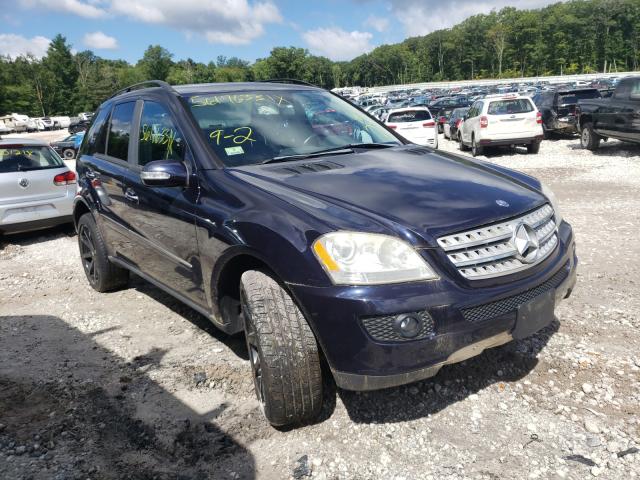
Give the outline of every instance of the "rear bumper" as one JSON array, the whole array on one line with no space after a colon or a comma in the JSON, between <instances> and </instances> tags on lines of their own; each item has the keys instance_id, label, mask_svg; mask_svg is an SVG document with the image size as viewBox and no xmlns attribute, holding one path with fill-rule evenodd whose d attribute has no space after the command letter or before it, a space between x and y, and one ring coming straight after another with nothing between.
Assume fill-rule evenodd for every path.
<instances>
[{"instance_id":1,"label":"rear bumper","mask_svg":"<svg viewBox=\"0 0 640 480\"><path fill-rule=\"evenodd\" d=\"M487 287L466 287L443 275L438 281L367 287L312 287L297 285L288 285L314 331L339 387L350 390L372 390L395 386L427 378L436 374L443 365L458 362L481 353L484 349L499 345L534 333L552 322L553 315L529 315L527 325L518 320L518 306L527 305L532 294L536 298L542 290L557 303L571 293L575 284L577 260L571 227L563 221L559 233L559 245L555 254L527 274L514 280ZM425 312L432 321L432 331L418 339L403 341L375 338L370 328L365 325L369 318L392 317L409 312ZM473 318L469 312L483 307L481 319ZM496 302L509 306L494 313Z\"/></svg>"},{"instance_id":2,"label":"rear bumper","mask_svg":"<svg viewBox=\"0 0 640 480\"><path fill-rule=\"evenodd\" d=\"M480 139L479 144L483 146L497 146L520 145L527 145L541 142L543 138L542 134L531 137L514 138L506 139Z\"/></svg>"},{"instance_id":3,"label":"rear bumper","mask_svg":"<svg viewBox=\"0 0 640 480\"><path fill-rule=\"evenodd\" d=\"M14 233L30 231L54 226L72 221L73 205L73 201L75 194L74 185L67 187L67 195L51 199L20 203L0 206L0 233Z\"/></svg>"}]
</instances>

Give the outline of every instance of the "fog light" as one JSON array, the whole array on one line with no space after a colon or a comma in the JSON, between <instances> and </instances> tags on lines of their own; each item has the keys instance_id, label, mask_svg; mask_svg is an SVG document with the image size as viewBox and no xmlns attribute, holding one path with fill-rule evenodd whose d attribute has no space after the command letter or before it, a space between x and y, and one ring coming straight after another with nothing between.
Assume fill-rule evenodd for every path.
<instances>
[{"instance_id":1,"label":"fog light","mask_svg":"<svg viewBox=\"0 0 640 480\"><path fill-rule=\"evenodd\" d=\"M422 320L416 316L411 314L401 314L396 317L394 321L394 330L400 335L405 338L413 338L417 336L420 332L422 328Z\"/></svg>"}]
</instances>

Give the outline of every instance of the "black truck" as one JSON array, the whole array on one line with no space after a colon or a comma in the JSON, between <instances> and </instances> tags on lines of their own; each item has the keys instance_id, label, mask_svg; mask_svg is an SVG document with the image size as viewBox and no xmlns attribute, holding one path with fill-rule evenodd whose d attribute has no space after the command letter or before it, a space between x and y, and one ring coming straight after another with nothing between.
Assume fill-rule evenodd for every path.
<instances>
[{"instance_id":1,"label":"black truck","mask_svg":"<svg viewBox=\"0 0 640 480\"><path fill-rule=\"evenodd\" d=\"M620 81L611 98L586 100L579 100L576 110L576 115L581 136L581 147L591 150L596 150L602 140L612 138L627 142L640 143L640 77L629 77Z\"/></svg>"},{"instance_id":2,"label":"black truck","mask_svg":"<svg viewBox=\"0 0 640 480\"><path fill-rule=\"evenodd\" d=\"M548 138L554 133L573 134L578 132L576 123L575 110L577 103L582 100L600 99L602 96L597 88L582 88L580 89L560 89L553 91L544 91L534 96L533 100L542 116L544 137Z\"/></svg>"}]
</instances>

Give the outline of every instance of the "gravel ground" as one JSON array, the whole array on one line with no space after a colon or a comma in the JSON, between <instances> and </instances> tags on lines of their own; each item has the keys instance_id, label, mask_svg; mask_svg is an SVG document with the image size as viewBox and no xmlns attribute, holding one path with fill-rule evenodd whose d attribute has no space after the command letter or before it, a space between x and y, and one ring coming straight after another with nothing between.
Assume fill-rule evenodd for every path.
<instances>
[{"instance_id":1,"label":"gravel ground","mask_svg":"<svg viewBox=\"0 0 640 480\"><path fill-rule=\"evenodd\" d=\"M242 337L228 337L216 331L201 316L140 279L133 279L129 289L108 294L92 292L83 275L72 231L60 229L0 239L0 478L15 479L246 479L454 479L587 478L630 479L640 477L640 298L638 294L640 246L636 229L640 224L640 148L610 141L595 154L579 149L577 138L544 142L538 156L503 149L489 154L488 160L536 175L551 185L559 197L565 218L575 227L580 261L577 289L556 311L557 321L534 337L494 349L463 363L443 368L435 378L407 386L363 394L330 390L321 422L289 432L270 428L262 418L253 393ZM456 150L456 144L440 139L442 150Z\"/></svg>"}]
</instances>

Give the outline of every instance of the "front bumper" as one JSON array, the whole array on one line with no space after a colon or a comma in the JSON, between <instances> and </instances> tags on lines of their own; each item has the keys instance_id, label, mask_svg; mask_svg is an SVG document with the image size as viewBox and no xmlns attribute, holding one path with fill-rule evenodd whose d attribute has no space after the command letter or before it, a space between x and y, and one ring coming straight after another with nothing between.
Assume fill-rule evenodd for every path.
<instances>
[{"instance_id":1,"label":"front bumper","mask_svg":"<svg viewBox=\"0 0 640 480\"><path fill-rule=\"evenodd\" d=\"M395 386L431 377L444 365L461 361L481 353L484 349L504 344L513 338L531 334L552 322L553 314L540 319L532 316L532 326L517 326L517 309L498 309L496 315L476 321L469 319L467 312L480 306L494 305L503 300L508 303L512 298L528 298L527 294L536 294L541 286L559 278L545 293L558 302L571 294L576 281L577 260L571 227L563 221L559 230L559 243L556 252L529 273L512 281L485 287L469 287L459 280L453 280L444 275L437 281L366 287L316 287L290 285L291 290L312 326L339 387L350 390L373 390ZM400 342L375 340L364 326L362 319L426 310L434 321L434 333L427 338Z\"/></svg>"}]
</instances>

